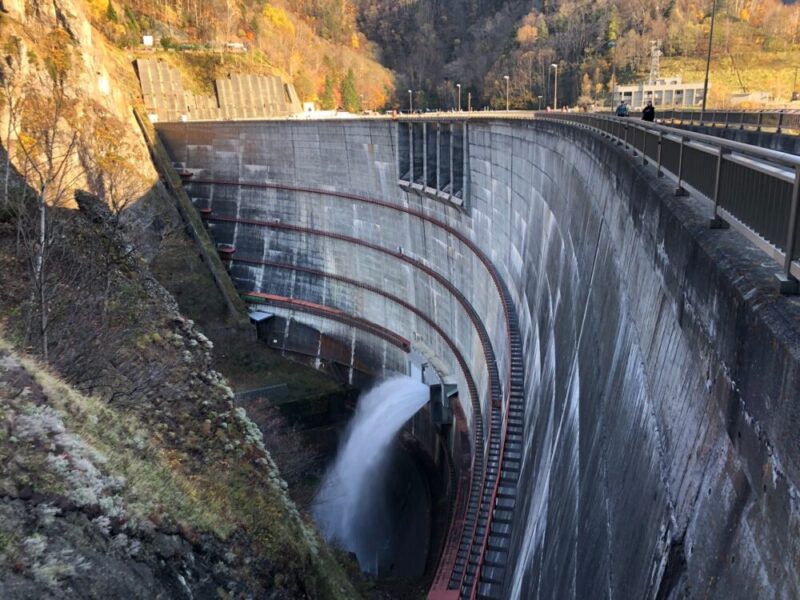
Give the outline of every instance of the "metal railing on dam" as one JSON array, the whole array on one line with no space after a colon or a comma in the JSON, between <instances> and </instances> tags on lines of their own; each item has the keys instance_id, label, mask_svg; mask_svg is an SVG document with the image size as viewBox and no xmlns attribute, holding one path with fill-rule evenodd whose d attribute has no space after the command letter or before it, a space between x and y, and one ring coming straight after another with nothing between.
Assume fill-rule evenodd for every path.
<instances>
[{"instance_id":1,"label":"metal railing on dam","mask_svg":"<svg viewBox=\"0 0 800 600\"><path fill-rule=\"evenodd\" d=\"M780 288L783 293L798 293L800 246L799 210L800 196L800 156L775 151L699 133L687 132L645 122L596 114L553 113L541 118L565 121L600 132L640 155L645 165L651 160L659 177L667 171L677 179L676 195L685 195L687 186L713 201L710 227L733 226L781 265Z\"/></svg>"},{"instance_id":2,"label":"metal railing on dam","mask_svg":"<svg viewBox=\"0 0 800 600\"><path fill-rule=\"evenodd\" d=\"M787 132L800 133L800 110L754 111L708 110L704 111L680 109L658 110L658 118L660 122L672 125L702 125L715 127L763 130L773 130L777 133L783 133Z\"/></svg>"}]
</instances>

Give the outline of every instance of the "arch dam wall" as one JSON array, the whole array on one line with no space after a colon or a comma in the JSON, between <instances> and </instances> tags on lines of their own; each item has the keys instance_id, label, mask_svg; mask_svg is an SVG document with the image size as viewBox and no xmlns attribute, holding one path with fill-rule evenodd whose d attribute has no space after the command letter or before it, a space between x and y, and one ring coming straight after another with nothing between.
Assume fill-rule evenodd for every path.
<instances>
[{"instance_id":1,"label":"arch dam wall","mask_svg":"<svg viewBox=\"0 0 800 600\"><path fill-rule=\"evenodd\" d=\"M701 199L672 197L672 187L617 147L589 131L546 120L519 122L498 120L472 121L463 129L466 161L463 207L397 181L406 124L380 120L336 122L226 122L158 125L158 130L174 160L193 172L188 191L199 208L211 208L210 228L216 240L236 246L231 273L240 289L297 299L362 317L424 349L459 387L460 404L471 432L489 434L493 368L504 386L510 365L509 340L500 292L479 253L489 258L513 302L521 333L525 372L521 447L503 457L519 485L504 507L509 519L500 528L509 533L495 570L481 576L495 587L477 588L492 597L539 598L797 597L800 592L797 482L800 478L800 305L773 292L773 265L734 231L707 229L709 209ZM352 338L395 365L404 351L386 338L314 315L296 314Z\"/></svg>"}]
</instances>

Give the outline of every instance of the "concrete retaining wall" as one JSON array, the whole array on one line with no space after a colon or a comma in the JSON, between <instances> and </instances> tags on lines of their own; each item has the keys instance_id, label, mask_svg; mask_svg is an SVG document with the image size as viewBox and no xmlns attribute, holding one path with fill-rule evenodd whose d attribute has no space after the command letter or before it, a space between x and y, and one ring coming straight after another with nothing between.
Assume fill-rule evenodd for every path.
<instances>
[{"instance_id":1,"label":"concrete retaining wall","mask_svg":"<svg viewBox=\"0 0 800 600\"><path fill-rule=\"evenodd\" d=\"M508 597L681 597L685 594L715 597L795 597L800 593L797 488L800 471L797 424L800 420L800 304L773 294L773 264L733 231L706 229L710 208L693 198L672 198L669 186L653 178L653 172L594 134L560 123L495 121L469 124L469 212L397 187L395 125L389 122L164 124L158 128L173 158L196 170L195 179L267 182L367 195L447 220L489 256L509 286L518 312L526 351L526 441L506 590ZM219 185L192 185L194 201L219 213L270 220L348 235L411 254L458 286L478 313L491 337L501 373L506 369L506 337L498 295L485 268L466 244L420 218L359 201L306 192L241 188ZM453 296L430 277L387 255L314 234L224 223L213 234L234 242L238 251L315 267L372 284L409 300L443 327L468 361L486 412L486 368L474 329ZM446 343L423 321L383 296L337 282L288 280L285 272L247 267L234 271L241 282L355 312L424 345L452 367L461 390L465 382ZM471 423L475 422L462 392L462 403Z\"/></svg>"}]
</instances>

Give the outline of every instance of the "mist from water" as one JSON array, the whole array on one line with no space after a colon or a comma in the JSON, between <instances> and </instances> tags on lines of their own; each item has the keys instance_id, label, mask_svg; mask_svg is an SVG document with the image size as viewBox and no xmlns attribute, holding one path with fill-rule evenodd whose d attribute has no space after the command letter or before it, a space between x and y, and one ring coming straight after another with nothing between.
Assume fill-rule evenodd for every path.
<instances>
[{"instance_id":1,"label":"mist from water","mask_svg":"<svg viewBox=\"0 0 800 600\"><path fill-rule=\"evenodd\" d=\"M388 548L392 529L387 517L384 468L392 448L392 442L402 427L429 400L429 389L427 385L408 377L394 377L383 382L360 396L355 414L349 425L345 440L332 466L326 474L314 503L313 516L327 541L356 554L362 570L377 576L381 556Z\"/></svg>"}]
</instances>

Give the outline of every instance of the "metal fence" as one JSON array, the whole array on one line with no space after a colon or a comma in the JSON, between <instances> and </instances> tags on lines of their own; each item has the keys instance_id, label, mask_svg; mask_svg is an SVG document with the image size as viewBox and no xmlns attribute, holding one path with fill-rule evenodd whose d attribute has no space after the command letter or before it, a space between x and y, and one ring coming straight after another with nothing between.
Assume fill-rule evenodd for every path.
<instances>
[{"instance_id":1,"label":"metal fence","mask_svg":"<svg viewBox=\"0 0 800 600\"><path fill-rule=\"evenodd\" d=\"M710 227L733 226L781 264L780 288L783 293L798 293L798 278L800 274L800 230L798 223L800 184L800 156L762 148L713 136L685 131L635 120L596 114L562 113L538 113L535 118L568 122L598 131L642 157L643 162L654 164L659 176L667 172L676 179L676 195L685 195L687 186L713 201Z\"/></svg>"},{"instance_id":2,"label":"metal fence","mask_svg":"<svg viewBox=\"0 0 800 600\"><path fill-rule=\"evenodd\" d=\"M699 110L663 110L659 109L657 115L660 122L672 125L702 125L716 127L763 130L779 133L800 133L800 110L760 111L733 111L707 110L703 112Z\"/></svg>"}]
</instances>

